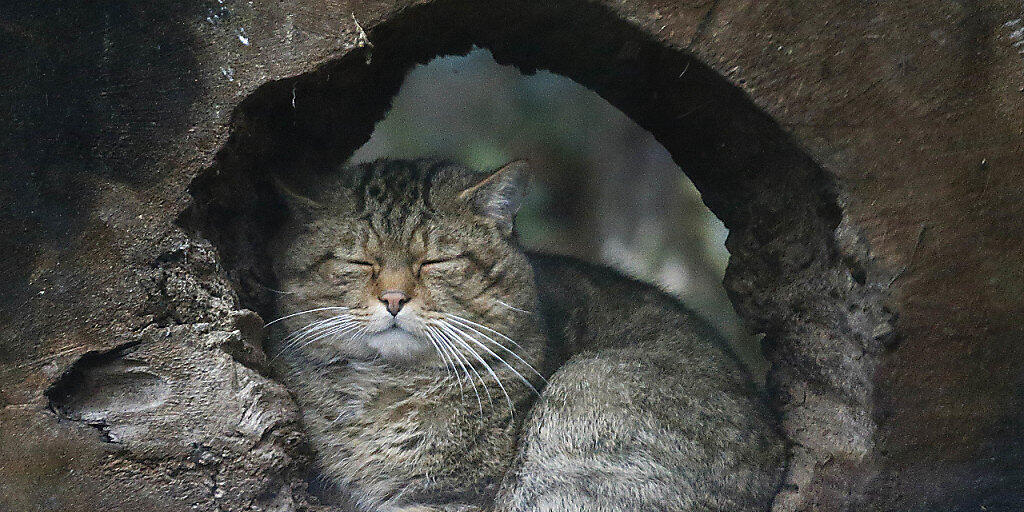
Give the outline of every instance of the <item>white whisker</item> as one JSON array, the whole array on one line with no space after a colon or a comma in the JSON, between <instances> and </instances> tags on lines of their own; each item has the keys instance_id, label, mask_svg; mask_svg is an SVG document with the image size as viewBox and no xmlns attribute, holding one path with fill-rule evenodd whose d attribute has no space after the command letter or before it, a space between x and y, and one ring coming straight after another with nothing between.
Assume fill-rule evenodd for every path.
<instances>
[{"instance_id":1,"label":"white whisker","mask_svg":"<svg viewBox=\"0 0 1024 512\"><path fill-rule=\"evenodd\" d=\"M489 404L493 405L493 399L490 393L489 388L484 379L482 375L470 363L470 367L477 376L487 396ZM449 340L453 340L448 334L441 330L437 331L444 337ZM444 327L442 320L442 323L438 324L438 327ZM474 351L474 356L478 355ZM469 363L468 358L465 362ZM458 341L457 339L452 341ZM482 415L482 409L481 412Z\"/></svg>"},{"instance_id":2,"label":"white whisker","mask_svg":"<svg viewBox=\"0 0 1024 512\"><path fill-rule=\"evenodd\" d=\"M448 338L444 338L449 341L448 345L453 354L454 354L458 357L463 368L466 373L466 377L472 387L475 396L478 403L478 408L482 419L483 414L482 403L476 384L472 377L471 373L477 376L477 378L484 386L486 392L487 390L482 378L477 370L465 356L457 351ZM438 331L443 336L443 331Z\"/></svg>"},{"instance_id":3,"label":"white whisker","mask_svg":"<svg viewBox=\"0 0 1024 512\"><path fill-rule=\"evenodd\" d=\"M327 328L333 323L338 321L337 317L329 318L313 322L291 333L281 340L282 345L275 357L303 340L308 335L313 335L321 329Z\"/></svg>"},{"instance_id":4,"label":"white whisker","mask_svg":"<svg viewBox=\"0 0 1024 512\"><path fill-rule=\"evenodd\" d=\"M328 327L340 321L346 316L339 315L312 322L293 332L287 336L281 341L293 341L301 339L306 335Z\"/></svg>"},{"instance_id":5,"label":"white whisker","mask_svg":"<svg viewBox=\"0 0 1024 512\"><path fill-rule=\"evenodd\" d=\"M284 291L271 288L261 284L257 283L257 285L273 293L284 295L291 295L299 293L298 291Z\"/></svg>"},{"instance_id":6,"label":"white whisker","mask_svg":"<svg viewBox=\"0 0 1024 512\"><path fill-rule=\"evenodd\" d=\"M424 324L424 326L420 329L423 336L430 342L438 356L443 363L449 379L452 377L452 371L449 366L449 362L438 343L434 338L435 334L430 330L429 326Z\"/></svg>"},{"instance_id":7,"label":"white whisker","mask_svg":"<svg viewBox=\"0 0 1024 512\"><path fill-rule=\"evenodd\" d=\"M481 363L496 382L505 395L508 403L510 414L514 414L514 408L509 394L500 379L493 370L479 354L467 343L463 340L465 333L455 330L452 324L445 322L440 324L443 329L447 329L453 336L455 340L462 344L462 346L471 352L477 360Z\"/></svg>"},{"instance_id":8,"label":"white whisker","mask_svg":"<svg viewBox=\"0 0 1024 512\"><path fill-rule=\"evenodd\" d=\"M321 307L294 313L283 316L271 321L264 324L264 327L271 325L280 321L300 315L305 314L321 311L332 310L347 310L351 308L345 307Z\"/></svg>"},{"instance_id":9,"label":"white whisker","mask_svg":"<svg viewBox=\"0 0 1024 512\"><path fill-rule=\"evenodd\" d=\"M325 330L319 335L314 338L310 339L297 348L300 350L319 340L330 337L339 337L356 328L359 327L359 324L352 322L344 324L338 325Z\"/></svg>"},{"instance_id":10,"label":"white whisker","mask_svg":"<svg viewBox=\"0 0 1024 512\"><path fill-rule=\"evenodd\" d=\"M314 336L323 331L331 328L339 324L347 322L350 318L346 315L340 315L310 323L310 324L290 334L281 341L288 342L288 347L297 344L309 337Z\"/></svg>"},{"instance_id":11,"label":"white whisker","mask_svg":"<svg viewBox=\"0 0 1024 512\"><path fill-rule=\"evenodd\" d=\"M456 365L462 362L457 360L448 343L440 337L440 333L436 331L433 327L427 325L426 328L431 330L431 332L435 332L438 336L437 340L443 352L451 363L451 366L454 371L457 383L461 391L464 392L462 377L458 372L460 367Z\"/></svg>"},{"instance_id":12,"label":"white whisker","mask_svg":"<svg viewBox=\"0 0 1024 512\"><path fill-rule=\"evenodd\" d=\"M521 349L523 348L520 344L506 335L492 328L482 324L472 321L460 316L448 313L445 313L445 315L462 323L480 328L499 336Z\"/></svg>"},{"instance_id":13,"label":"white whisker","mask_svg":"<svg viewBox=\"0 0 1024 512\"><path fill-rule=\"evenodd\" d=\"M521 381L525 384L538 396L540 396L539 391L523 375L504 359L481 342L470 335L454 324L450 324L452 328L457 330L461 333L469 340L477 344L493 357L502 363L518 376ZM512 351L508 352L536 373L540 375L532 366L527 363L520 357ZM478 334L486 338L487 337L478 331L474 331ZM498 344L493 339L487 338L492 342Z\"/></svg>"},{"instance_id":14,"label":"white whisker","mask_svg":"<svg viewBox=\"0 0 1024 512\"><path fill-rule=\"evenodd\" d=\"M512 306L499 299L494 299L494 302L498 303L498 304L514 311L519 312L526 314L533 314L532 312Z\"/></svg>"},{"instance_id":15,"label":"white whisker","mask_svg":"<svg viewBox=\"0 0 1024 512\"><path fill-rule=\"evenodd\" d=\"M482 415L482 402L480 399L479 394L476 388L476 384L473 380L470 374L470 368L474 373L476 371L465 357L457 352L450 343L446 345L450 348L449 349L459 363L462 368L467 380L471 385L475 395Z\"/></svg>"},{"instance_id":16,"label":"white whisker","mask_svg":"<svg viewBox=\"0 0 1024 512\"><path fill-rule=\"evenodd\" d=\"M526 366L535 374L547 384L546 378L538 371L515 352L479 330L473 327L475 325L494 333L506 339L520 348L523 348L518 343L501 333L490 328L454 315L449 315L461 325L479 335L483 338L493 343L510 354Z\"/></svg>"},{"instance_id":17,"label":"white whisker","mask_svg":"<svg viewBox=\"0 0 1024 512\"><path fill-rule=\"evenodd\" d=\"M291 333L282 340L282 345L270 360L274 360L286 351L296 348L303 348L319 340L333 336L340 336L349 332L360 325L358 319L350 314L345 313L312 322Z\"/></svg>"}]
</instances>

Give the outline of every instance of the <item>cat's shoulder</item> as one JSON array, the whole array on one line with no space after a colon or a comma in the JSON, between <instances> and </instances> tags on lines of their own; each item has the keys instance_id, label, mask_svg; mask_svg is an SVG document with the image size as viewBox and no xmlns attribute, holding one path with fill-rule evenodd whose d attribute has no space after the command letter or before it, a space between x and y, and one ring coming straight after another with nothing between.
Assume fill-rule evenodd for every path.
<instances>
[{"instance_id":1,"label":"cat's shoulder","mask_svg":"<svg viewBox=\"0 0 1024 512\"><path fill-rule=\"evenodd\" d=\"M643 282L612 268L565 256L526 251L526 255L533 267L540 308L546 321L561 328L557 331L577 333L570 337L578 337L579 333L587 332L592 340L575 339L562 341L571 345L614 345L614 340L604 338L626 332L654 346L668 346L681 340L688 340L722 353L729 359L736 359L724 338L706 319L692 310L677 297L652 284Z\"/></svg>"},{"instance_id":2,"label":"cat's shoulder","mask_svg":"<svg viewBox=\"0 0 1024 512\"><path fill-rule=\"evenodd\" d=\"M639 280L611 267L568 256L531 251L524 251L535 273L535 278L538 287L571 287L577 292L586 291L590 293L613 294L619 297L641 295L650 300L683 307L680 300L656 286Z\"/></svg>"}]
</instances>

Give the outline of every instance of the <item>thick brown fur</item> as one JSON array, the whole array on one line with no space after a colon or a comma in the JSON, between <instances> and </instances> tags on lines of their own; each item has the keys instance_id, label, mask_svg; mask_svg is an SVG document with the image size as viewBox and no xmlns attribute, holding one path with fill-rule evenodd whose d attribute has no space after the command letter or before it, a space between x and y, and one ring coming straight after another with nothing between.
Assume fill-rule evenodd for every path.
<instances>
[{"instance_id":1,"label":"thick brown fur","mask_svg":"<svg viewBox=\"0 0 1024 512\"><path fill-rule=\"evenodd\" d=\"M384 160L345 169L315 192L281 190L293 214L272 248L275 272L286 293L279 300L281 334L269 348L279 361L279 371L297 399L323 474L344 490L359 511L492 510L498 511L767 510L780 479L785 453L771 416L741 367L713 332L672 298L614 272L564 258L525 253L516 246L511 221L525 190L525 164L515 161L487 177L450 163L426 160ZM387 309L401 303L396 315Z\"/></svg>"}]
</instances>

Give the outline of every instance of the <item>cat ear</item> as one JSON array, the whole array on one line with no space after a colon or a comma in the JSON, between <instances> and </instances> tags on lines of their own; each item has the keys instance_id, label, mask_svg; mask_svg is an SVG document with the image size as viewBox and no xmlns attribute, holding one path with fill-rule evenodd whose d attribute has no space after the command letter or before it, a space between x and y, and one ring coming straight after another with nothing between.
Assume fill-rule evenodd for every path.
<instances>
[{"instance_id":1,"label":"cat ear","mask_svg":"<svg viewBox=\"0 0 1024 512\"><path fill-rule=\"evenodd\" d=\"M479 214L499 227L507 237L512 231L514 217L527 194L529 186L528 162L524 160L516 160L506 164L475 185L461 192L458 197L462 200L468 201Z\"/></svg>"},{"instance_id":2,"label":"cat ear","mask_svg":"<svg viewBox=\"0 0 1024 512\"><path fill-rule=\"evenodd\" d=\"M314 200L295 192L282 181L278 177L273 177L273 184L275 189L286 204L289 210L298 217L309 218L313 216L318 212L324 209L324 206Z\"/></svg>"}]
</instances>

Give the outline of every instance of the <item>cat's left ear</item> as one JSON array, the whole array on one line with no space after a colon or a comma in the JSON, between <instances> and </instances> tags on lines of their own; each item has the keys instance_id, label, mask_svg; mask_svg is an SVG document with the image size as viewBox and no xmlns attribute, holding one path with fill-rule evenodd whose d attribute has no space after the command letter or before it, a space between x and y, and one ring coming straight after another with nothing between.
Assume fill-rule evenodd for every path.
<instances>
[{"instance_id":1,"label":"cat's left ear","mask_svg":"<svg viewBox=\"0 0 1024 512\"><path fill-rule=\"evenodd\" d=\"M292 215L307 221L313 218L325 208L323 205L312 199L296 192L277 177L273 177L273 185L279 195L284 201Z\"/></svg>"},{"instance_id":2,"label":"cat's left ear","mask_svg":"<svg viewBox=\"0 0 1024 512\"><path fill-rule=\"evenodd\" d=\"M508 237L512 232L514 218L528 192L530 179L528 162L524 160L516 160L506 164L475 185L461 192L458 198L470 202L479 215L492 222Z\"/></svg>"}]
</instances>

